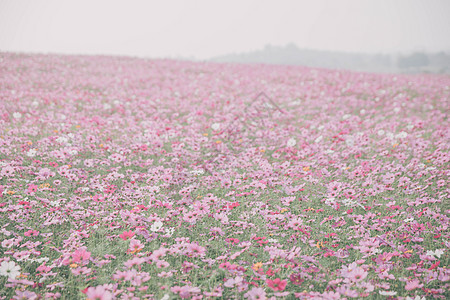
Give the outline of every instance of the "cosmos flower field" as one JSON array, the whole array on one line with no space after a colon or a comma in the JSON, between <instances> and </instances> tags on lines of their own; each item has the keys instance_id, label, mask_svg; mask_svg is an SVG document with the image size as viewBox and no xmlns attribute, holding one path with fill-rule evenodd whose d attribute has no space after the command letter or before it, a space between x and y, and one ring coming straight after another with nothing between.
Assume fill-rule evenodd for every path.
<instances>
[{"instance_id":1,"label":"cosmos flower field","mask_svg":"<svg viewBox=\"0 0 450 300\"><path fill-rule=\"evenodd\" d=\"M450 77L442 75L413 75L371 74L287 66L247 65L141 59L128 57L39 55L0 53L0 299L390 299L449 299L449 217Z\"/></svg>"}]
</instances>

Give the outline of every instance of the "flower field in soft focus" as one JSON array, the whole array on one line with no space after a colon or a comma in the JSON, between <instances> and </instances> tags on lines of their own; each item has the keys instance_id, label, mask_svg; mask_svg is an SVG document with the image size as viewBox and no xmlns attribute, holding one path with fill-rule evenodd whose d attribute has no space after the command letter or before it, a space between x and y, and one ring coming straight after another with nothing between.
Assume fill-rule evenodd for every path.
<instances>
[{"instance_id":1,"label":"flower field in soft focus","mask_svg":"<svg viewBox=\"0 0 450 300\"><path fill-rule=\"evenodd\" d=\"M450 76L371 74L287 66L225 64L99 56L70 56L0 53L0 299L374 299L448 299L450 282L449 257L449 218Z\"/></svg>"}]
</instances>

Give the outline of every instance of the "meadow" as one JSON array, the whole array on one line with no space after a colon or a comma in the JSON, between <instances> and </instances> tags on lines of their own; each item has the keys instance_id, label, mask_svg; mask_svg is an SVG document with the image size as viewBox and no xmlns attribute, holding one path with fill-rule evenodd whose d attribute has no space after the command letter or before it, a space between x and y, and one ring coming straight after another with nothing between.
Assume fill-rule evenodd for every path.
<instances>
[{"instance_id":1,"label":"meadow","mask_svg":"<svg viewBox=\"0 0 450 300\"><path fill-rule=\"evenodd\" d=\"M422 299L449 299L449 219L450 77L442 75L372 74L288 66L229 64L100 56L77 56L0 53L0 299Z\"/></svg>"}]
</instances>

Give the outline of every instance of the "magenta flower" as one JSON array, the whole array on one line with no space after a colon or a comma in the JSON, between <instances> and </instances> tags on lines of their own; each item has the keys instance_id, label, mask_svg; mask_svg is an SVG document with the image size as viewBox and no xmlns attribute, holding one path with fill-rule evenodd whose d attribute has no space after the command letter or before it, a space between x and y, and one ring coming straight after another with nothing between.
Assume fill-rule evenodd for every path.
<instances>
[{"instance_id":1,"label":"magenta flower","mask_svg":"<svg viewBox=\"0 0 450 300\"><path fill-rule=\"evenodd\" d=\"M124 240L131 239L135 234L134 232L130 231L124 231L123 233L119 235L120 238Z\"/></svg>"},{"instance_id":2,"label":"magenta flower","mask_svg":"<svg viewBox=\"0 0 450 300\"><path fill-rule=\"evenodd\" d=\"M290 280L292 284L297 285L301 285L304 281L304 280L301 276L300 274L294 274L294 273L290 275Z\"/></svg>"}]
</instances>

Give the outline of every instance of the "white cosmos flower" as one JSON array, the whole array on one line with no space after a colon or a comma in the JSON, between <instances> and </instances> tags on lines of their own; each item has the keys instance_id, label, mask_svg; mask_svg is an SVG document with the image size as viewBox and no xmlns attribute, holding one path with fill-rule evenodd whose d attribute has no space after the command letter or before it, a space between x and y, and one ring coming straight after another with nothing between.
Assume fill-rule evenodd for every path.
<instances>
[{"instance_id":1,"label":"white cosmos flower","mask_svg":"<svg viewBox=\"0 0 450 300\"><path fill-rule=\"evenodd\" d=\"M330 205L334 203L335 203L335 199L334 197L330 197L330 198L325 199L325 203L328 205Z\"/></svg>"},{"instance_id":2,"label":"white cosmos flower","mask_svg":"<svg viewBox=\"0 0 450 300\"><path fill-rule=\"evenodd\" d=\"M397 138L403 139L407 137L408 135L406 132L402 131L396 135L396 139Z\"/></svg>"},{"instance_id":3,"label":"white cosmos flower","mask_svg":"<svg viewBox=\"0 0 450 300\"><path fill-rule=\"evenodd\" d=\"M169 294L165 294L160 300L169 300L170 298Z\"/></svg>"},{"instance_id":4,"label":"white cosmos flower","mask_svg":"<svg viewBox=\"0 0 450 300\"><path fill-rule=\"evenodd\" d=\"M320 143L318 142L322 141L323 137L321 134L319 137L315 139L315 143Z\"/></svg>"},{"instance_id":5,"label":"white cosmos flower","mask_svg":"<svg viewBox=\"0 0 450 300\"><path fill-rule=\"evenodd\" d=\"M388 296L393 296L397 294L397 292L393 291L379 291L380 296L381 295Z\"/></svg>"},{"instance_id":6,"label":"white cosmos flower","mask_svg":"<svg viewBox=\"0 0 450 300\"><path fill-rule=\"evenodd\" d=\"M42 263L45 261L45 262L49 261L49 258L47 257L42 257L44 258L34 259L29 259L29 261L33 262L37 262L41 264Z\"/></svg>"},{"instance_id":7,"label":"white cosmos flower","mask_svg":"<svg viewBox=\"0 0 450 300\"><path fill-rule=\"evenodd\" d=\"M211 128L215 131L219 130L220 128L220 124L219 123L215 123L211 125Z\"/></svg>"},{"instance_id":8,"label":"white cosmos flower","mask_svg":"<svg viewBox=\"0 0 450 300\"><path fill-rule=\"evenodd\" d=\"M442 249L438 249L434 251L432 251L430 250L426 252L427 257L428 256L432 256L435 257L440 258L441 256L444 252L444 250Z\"/></svg>"},{"instance_id":9,"label":"white cosmos flower","mask_svg":"<svg viewBox=\"0 0 450 300\"><path fill-rule=\"evenodd\" d=\"M434 251L434 255L438 257L439 258L440 258L442 254L443 254L445 250L443 249L438 249Z\"/></svg>"},{"instance_id":10,"label":"white cosmos flower","mask_svg":"<svg viewBox=\"0 0 450 300\"><path fill-rule=\"evenodd\" d=\"M195 175L199 175L204 174L205 170L204 172L204 169L195 169L197 170L192 170L191 173Z\"/></svg>"},{"instance_id":11,"label":"white cosmos flower","mask_svg":"<svg viewBox=\"0 0 450 300\"><path fill-rule=\"evenodd\" d=\"M171 236L172 236L175 230L174 228L169 228L165 229L165 231L166 235Z\"/></svg>"},{"instance_id":12,"label":"white cosmos flower","mask_svg":"<svg viewBox=\"0 0 450 300\"><path fill-rule=\"evenodd\" d=\"M162 222L158 220L158 221L155 222L150 228L150 230L154 232L158 231L162 228L163 224Z\"/></svg>"},{"instance_id":13,"label":"white cosmos flower","mask_svg":"<svg viewBox=\"0 0 450 300\"><path fill-rule=\"evenodd\" d=\"M37 153L38 152L34 149L31 149L25 154L29 157L35 157Z\"/></svg>"},{"instance_id":14,"label":"white cosmos flower","mask_svg":"<svg viewBox=\"0 0 450 300\"><path fill-rule=\"evenodd\" d=\"M19 112L15 112L14 111L13 116L15 119L20 119L22 116L23 115Z\"/></svg>"},{"instance_id":15,"label":"white cosmos flower","mask_svg":"<svg viewBox=\"0 0 450 300\"><path fill-rule=\"evenodd\" d=\"M346 139L345 142L348 147L353 147L354 145L354 141L352 137L350 137Z\"/></svg>"},{"instance_id":16,"label":"white cosmos flower","mask_svg":"<svg viewBox=\"0 0 450 300\"><path fill-rule=\"evenodd\" d=\"M12 279L15 279L19 274L20 276L20 266L16 265L15 262L11 261L3 261L0 266L0 275L2 276L6 276Z\"/></svg>"},{"instance_id":17,"label":"white cosmos flower","mask_svg":"<svg viewBox=\"0 0 450 300\"><path fill-rule=\"evenodd\" d=\"M66 137L58 137L56 140L56 142L60 143L65 144L69 141L68 140Z\"/></svg>"},{"instance_id":18,"label":"white cosmos flower","mask_svg":"<svg viewBox=\"0 0 450 300\"><path fill-rule=\"evenodd\" d=\"M51 205L54 206L59 206L60 202L55 200L52 201L48 203Z\"/></svg>"},{"instance_id":19,"label":"white cosmos flower","mask_svg":"<svg viewBox=\"0 0 450 300\"><path fill-rule=\"evenodd\" d=\"M345 120L349 119L351 116L350 114L346 114L344 115L343 115L342 119Z\"/></svg>"},{"instance_id":20,"label":"white cosmos flower","mask_svg":"<svg viewBox=\"0 0 450 300\"><path fill-rule=\"evenodd\" d=\"M290 138L287 142L287 147L292 147L296 145L296 140L294 138Z\"/></svg>"}]
</instances>

